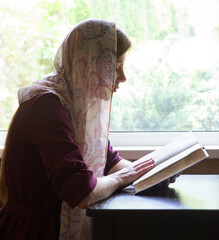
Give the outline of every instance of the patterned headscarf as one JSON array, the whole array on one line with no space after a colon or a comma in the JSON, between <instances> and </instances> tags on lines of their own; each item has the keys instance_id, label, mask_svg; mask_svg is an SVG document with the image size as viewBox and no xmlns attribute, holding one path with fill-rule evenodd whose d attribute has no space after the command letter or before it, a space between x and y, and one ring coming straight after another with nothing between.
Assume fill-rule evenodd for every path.
<instances>
[{"instance_id":1,"label":"patterned headscarf","mask_svg":"<svg viewBox=\"0 0 219 240\"><path fill-rule=\"evenodd\" d=\"M55 69L54 73L48 75L39 81L35 81L31 86L20 89L18 94L19 104L41 93L46 92L57 95L65 108L68 114L71 124L75 143L79 145L84 160L90 169L94 172L96 176L103 176L103 173L106 161L109 127L110 114L115 72L117 44L116 43L116 27L114 23L101 20L87 20L78 24L66 37L57 52L54 62ZM85 215L85 211L77 208L71 210L67 203L63 202L62 207L61 222L60 239L87 239L91 238L90 221Z\"/></svg>"}]
</instances>

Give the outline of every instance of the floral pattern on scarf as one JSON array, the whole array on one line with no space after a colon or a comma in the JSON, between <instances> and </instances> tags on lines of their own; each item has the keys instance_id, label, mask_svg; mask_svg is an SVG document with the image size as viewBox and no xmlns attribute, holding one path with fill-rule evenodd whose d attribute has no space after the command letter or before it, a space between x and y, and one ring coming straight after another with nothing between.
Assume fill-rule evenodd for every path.
<instances>
[{"instance_id":1,"label":"floral pattern on scarf","mask_svg":"<svg viewBox=\"0 0 219 240\"><path fill-rule=\"evenodd\" d=\"M42 80L36 81L30 86L20 89L18 93L19 104L24 102L43 92L53 93L58 96L66 110L70 120L75 141L79 146L81 150L83 158L89 168L94 172L97 177L102 176L106 162L109 127L110 115L114 81L116 60L116 28L114 23L109 22L102 20L87 20L78 24L66 37L58 50L54 61L55 71L51 74L45 76ZM86 215L85 211L78 208L71 209L67 203L63 201L62 206L61 220L60 239L76 239L85 240L91 239L91 220Z\"/></svg>"}]
</instances>

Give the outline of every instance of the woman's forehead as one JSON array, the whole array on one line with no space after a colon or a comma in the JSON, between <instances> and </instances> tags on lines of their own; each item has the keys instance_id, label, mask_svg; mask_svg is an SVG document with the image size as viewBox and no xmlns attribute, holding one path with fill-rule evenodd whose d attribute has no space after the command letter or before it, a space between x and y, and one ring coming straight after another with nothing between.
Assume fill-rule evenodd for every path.
<instances>
[{"instance_id":1,"label":"woman's forehead","mask_svg":"<svg viewBox=\"0 0 219 240\"><path fill-rule=\"evenodd\" d=\"M126 57L126 53L124 53L124 54L118 57L116 61L118 63L122 63L122 65L125 61Z\"/></svg>"}]
</instances>

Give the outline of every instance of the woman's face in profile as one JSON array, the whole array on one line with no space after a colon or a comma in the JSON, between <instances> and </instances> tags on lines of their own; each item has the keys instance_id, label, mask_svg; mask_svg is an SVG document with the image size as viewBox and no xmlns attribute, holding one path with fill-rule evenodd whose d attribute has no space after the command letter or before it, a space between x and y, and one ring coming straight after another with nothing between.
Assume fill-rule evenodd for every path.
<instances>
[{"instance_id":1,"label":"woman's face in profile","mask_svg":"<svg viewBox=\"0 0 219 240\"><path fill-rule=\"evenodd\" d=\"M113 92L116 92L119 87L119 85L121 82L125 82L126 80L126 78L123 67L125 62L126 54L125 52L124 54L117 58L116 65L115 80L114 89L113 87Z\"/></svg>"}]
</instances>

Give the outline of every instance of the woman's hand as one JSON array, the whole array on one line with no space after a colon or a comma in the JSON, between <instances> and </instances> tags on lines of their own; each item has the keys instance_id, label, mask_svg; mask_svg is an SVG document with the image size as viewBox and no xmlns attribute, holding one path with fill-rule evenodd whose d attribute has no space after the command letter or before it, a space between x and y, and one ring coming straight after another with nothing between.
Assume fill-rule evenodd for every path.
<instances>
[{"instance_id":1,"label":"woman's hand","mask_svg":"<svg viewBox=\"0 0 219 240\"><path fill-rule=\"evenodd\" d=\"M156 166L153 159L149 159L149 160L142 161L141 163L133 163L129 166L122 169L107 176L97 178L97 183L93 191L78 204L79 209L80 208L85 208L89 205L93 203L97 202L108 197L109 196L116 190L120 188L123 188L132 183L144 174L151 170L152 169Z\"/></svg>"},{"instance_id":2,"label":"woman's hand","mask_svg":"<svg viewBox=\"0 0 219 240\"><path fill-rule=\"evenodd\" d=\"M129 167L127 167L119 171L112 174L113 175L118 179L119 184L119 188L123 188L129 185L139 178L140 177L152 169L156 166L153 159L152 158L136 164L134 161Z\"/></svg>"},{"instance_id":3,"label":"woman's hand","mask_svg":"<svg viewBox=\"0 0 219 240\"><path fill-rule=\"evenodd\" d=\"M177 178L181 175L183 171L180 172L169 178L161 182L154 186L156 186L162 188L167 188L169 185L170 184L175 182Z\"/></svg>"},{"instance_id":4,"label":"woman's hand","mask_svg":"<svg viewBox=\"0 0 219 240\"><path fill-rule=\"evenodd\" d=\"M168 186L170 183L174 183L178 177L182 174L183 171L182 171L178 173L166 180L167 181L166 185Z\"/></svg>"}]
</instances>

